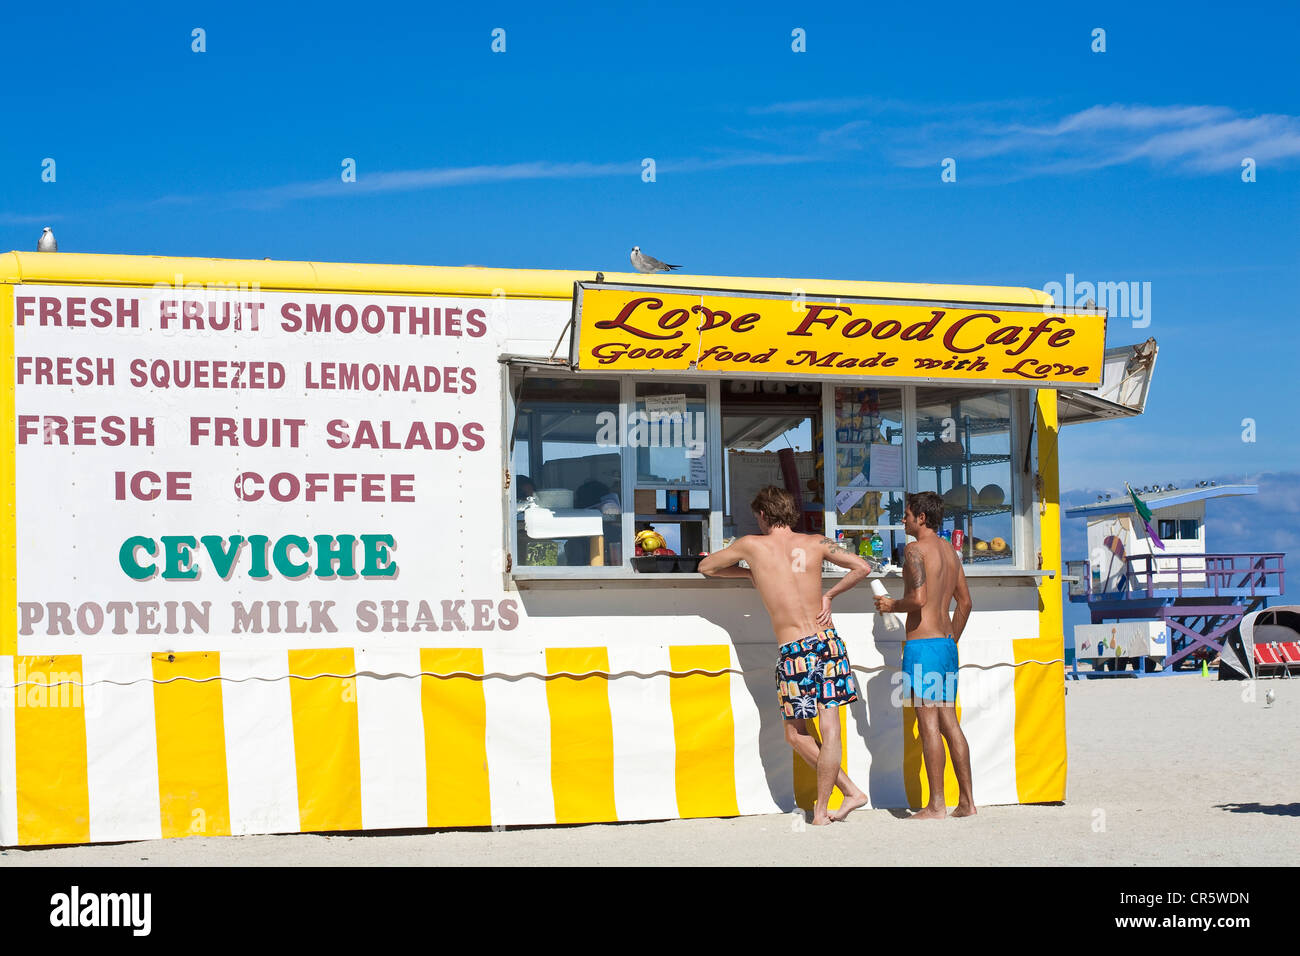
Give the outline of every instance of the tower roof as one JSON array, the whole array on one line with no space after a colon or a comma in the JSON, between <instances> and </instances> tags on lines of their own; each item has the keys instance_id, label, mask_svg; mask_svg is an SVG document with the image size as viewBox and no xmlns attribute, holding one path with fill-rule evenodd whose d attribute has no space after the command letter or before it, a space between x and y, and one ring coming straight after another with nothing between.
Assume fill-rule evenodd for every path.
<instances>
[{"instance_id":1,"label":"tower roof","mask_svg":"<svg viewBox=\"0 0 1300 956\"><path fill-rule=\"evenodd\" d=\"M1220 497L1258 494L1258 485L1239 483L1158 492L1138 495L1153 512L1173 506ZM1111 500L1070 507L1063 513L1068 517L1091 517L1134 512L1134 506L1128 494L1124 492L1113 496Z\"/></svg>"}]
</instances>

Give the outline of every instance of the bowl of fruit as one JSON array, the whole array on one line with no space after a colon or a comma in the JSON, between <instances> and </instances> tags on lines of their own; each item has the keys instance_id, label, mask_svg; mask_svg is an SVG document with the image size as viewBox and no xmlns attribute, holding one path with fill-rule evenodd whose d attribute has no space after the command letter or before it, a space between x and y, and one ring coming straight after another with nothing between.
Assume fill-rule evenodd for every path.
<instances>
[{"instance_id":1,"label":"bowl of fruit","mask_svg":"<svg viewBox=\"0 0 1300 956\"><path fill-rule=\"evenodd\" d=\"M637 533L635 541L635 556L631 559L635 570L642 573L667 573L675 571L678 559L676 553L667 547L664 538L651 527Z\"/></svg>"}]
</instances>

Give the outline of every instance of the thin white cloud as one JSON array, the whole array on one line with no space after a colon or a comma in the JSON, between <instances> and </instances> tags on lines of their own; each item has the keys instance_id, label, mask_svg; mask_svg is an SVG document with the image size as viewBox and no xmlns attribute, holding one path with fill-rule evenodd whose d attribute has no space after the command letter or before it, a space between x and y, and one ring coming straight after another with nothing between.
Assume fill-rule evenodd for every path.
<instances>
[{"instance_id":1,"label":"thin white cloud","mask_svg":"<svg viewBox=\"0 0 1300 956\"><path fill-rule=\"evenodd\" d=\"M257 203L278 203L291 200L416 191L483 184L550 179L590 179L623 176L640 176L642 169L641 160L603 163L581 162L559 163L540 161L509 164L433 168L401 171L359 172L355 183L332 180L287 184L232 194L232 198ZM738 167L780 165L812 161L818 158L813 156L746 153L702 158L668 159L656 162L656 175L701 172Z\"/></svg>"},{"instance_id":2,"label":"thin white cloud","mask_svg":"<svg viewBox=\"0 0 1300 956\"><path fill-rule=\"evenodd\" d=\"M1240 169L1244 159L1251 158L1258 164L1276 163L1300 158L1300 117L1284 114L1246 116L1223 106L1154 106L1113 104L1094 106L1056 120L1032 124L1020 122L971 122L964 117L928 124L913 132L899 131L894 138L893 160L908 168L935 165L941 157L976 160L1005 157L1000 174L1014 179L1038 175L1065 175L1139 163L1190 174L1211 174Z\"/></svg>"},{"instance_id":3,"label":"thin white cloud","mask_svg":"<svg viewBox=\"0 0 1300 956\"><path fill-rule=\"evenodd\" d=\"M708 158L694 158L675 161L670 160L657 165L658 170L671 173L684 172L699 172L741 167L775 166L824 161L825 157L820 155L800 154L738 154Z\"/></svg>"},{"instance_id":4,"label":"thin white cloud","mask_svg":"<svg viewBox=\"0 0 1300 956\"><path fill-rule=\"evenodd\" d=\"M1105 106L1094 106L1066 117L1042 131L1057 135L1080 131L1109 130L1118 128L1137 129L1149 129L1173 126L1194 126L1221 121L1233 117L1234 113L1227 108L1210 106L1166 107L1126 106L1118 103Z\"/></svg>"},{"instance_id":5,"label":"thin white cloud","mask_svg":"<svg viewBox=\"0 0 1300 956\"><path fill-rule=\"evenodd\" d=\"M889 98L860 96L786 101L751 107L745 111L750 115L809 116L853 112L869 112L874 114L895 113L907 116L924 115L951 115L1012 109L1025 109L1034 102L1026 99L925 104Z\"/></svg>"},{"instance_id":6,"label":"thin white cloud","mask_svg":"<svg viewBox=\"0 0 1300 956\"><path fill-rule=\"evenodd\" d=\"M873 121L865 119L848 121L835 128L822 131L818 136L818 143L823 146L846 149L861 149L864 145L860 142L859 134L871 127Z\"/></svg>"},{"instance_id":7,"label":"thin white cloud","mask_svg":"<svg viewBox=\"0 0 1300 956\"><path fill-rule=\"evenodd\" d=\"M749 108L748 113L752 115L796 115L838 113L870 108L879 109L882 103L887 102L865 97L846 97L844 98L830 98L783 102Z\"/></svg>"},{"instance_id":8,"label":"thin white cloud","mask_svg":"<svg viewBox=\"0 0 1300 956\"><path fill-rule=\"evenodd\" d=\"M556 163L539 161L509 164L427 168L412 170L366 172L362 167L354 182L343 182L341 178L284 184L229 194L232 199L258 204L327 197L335 198L358 195L417 191L458 186L516 181L552 179L585 179L618 175L636 175L641 167L637 162L606 163Z\"/></svg>"},{"instance_id":9,"label":"thin white cloud","mask_svg":"<svg viewBox=\"0 0 1300 956\"><path fill-rule=\"evenodd\" d=\"M346 183L339 179L286 184L229 194L230 199L254 205L276 205L287 201L321 198L340 198L363 194L397 193L482 184L557 179L590 179L623 176L641 176L641 160L602 163L582 162L559 163L540 161L510 164L445 167L400 171L358 172L356 181ZM697 157L656 161L656 175L702 172L732 168L780 165L816 161L817 156L761 153L742 153L701 158Z\"/></svg>"},{"instance_id":10,"label":"thin white cloud","mask_svg":"<svg viewBox=\"0 0 1300 956\"><path fill-rule=\"evenodd\" d=\"M66 217L59 214L47 214L35 215L0 213L0 225L13 225L17 226L28 225L39 225L44 226L60 220Z\"/></svg>"},{"instance_id":11,"label":"thin white cloud","mask_svg":"<svg viewBox=\"0 0 1300 956\"><path fill-rule=\"evenodd\" d=\"M369 172L362 168L354 182L343 182L341 178L281 184L266 187L211 194L168 194L141 201L123 201L112 205L116 209L211 203L257 208L275 207L293 201L409 192L497 183L564 179L577 180L641 175L642 165L639 159L616 162L529 162ZM825 156L758 152L735 152L703 157L667 158L656 161L656 175L688 174L743 167L779 166L824 160ZM58 220L59 216L0 215L0 223L23 224Z\"/></svg>"}]
</instances>

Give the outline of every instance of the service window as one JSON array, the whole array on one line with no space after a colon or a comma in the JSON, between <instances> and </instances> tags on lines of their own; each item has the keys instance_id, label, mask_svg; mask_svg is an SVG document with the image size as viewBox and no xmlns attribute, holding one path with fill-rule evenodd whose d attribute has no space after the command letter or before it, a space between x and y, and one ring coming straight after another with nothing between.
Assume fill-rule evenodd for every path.
<instances>
[{"instance_id":1,"label":"service window","mask_svg":"<svg viewBox=\"0 0 1300 956\"><path fill-rule=\"evenodd\" d=\"M511 465L514 568L554 567L560 575L577 574L579 568L628 569L638 555L691 558L758 530L748 506L758 489L770 483L797 492L801 530L834 536L849 550L899 564L907 539L902 517L908 492L934 490L945 500L942 535L962 531L964 562L1029 567L1014 552L1018 474L1013 462L1013 392L962 387L880 386L736 379L700 380L564 374L536 370L510 378L515 413ZM1196 521L1161 523L1171 539L1184 529L1195 538Z\"/></svg>"},{"instance_id":2,"label":"service window","mask_svg":"<svg viewBox=\"0 0 1300 956\"><path fill-rule=\"evenodd\" d=\"M524 378L518 393L511 468L516 537L515 566L602 566L621 563L622 515L622 448L617 436L620 406L620 385L618 379L549 377L531 374Z\"/></svg>"},{"instance_id":3,"label":"service window","mask_svg":"<svg viewBox=\"0 0 1300 956\"><path fill-rule=\"evenodd\" d=\"M1012 462L1012 404L1010 392L956 387L917 387L916 392L916 439L917 491L935 491L944 499L943 533L963 532L963 562L1024 567L1021 557L1012 553L1016 471Z\"/></svg>"},{"instance_id":4,"label":"service window","mask_svg":"<svg viewBox=\"0 0 1300 956\"><path fill-rule=\"evenodd\" d=\"M710 445L708 439L708 386L704 384L658 380L634 382L635 413L628 422L628 442L635 456L634 521L633 557L638 545L655 544L653 548L641 547L642 556L655 551L671 551L675 555L691 557L710 550ZM648 541L640 535L646 531L653 532Z\"/></svg>"},{"instance_id":5,"label":"service window","mask_svg":"<svg viewBox=\"0 0 1300 956\"><path fill-rule=\"evenodd\" d=\"M637 469L636 478L637 487L666 487L670 486L705 487L708 483L707 456L707 389L705 384L657 382L635 382L636 418L628 424L636 452Z\"/></svg>"},{"instance_id":6,"label":"service window","mask_svg":"<svg viewBox=\"0 0 1300 956\"><path fill-rule=\"evenodd\" d=\"M904 393L902 388L834 387L832 406L835 451L833 503L837 538L843 547L865 556L874 556L900 565L906 540L903 516L908 483L904 459Z\"/></svg>"},{"instance_id":7,"label":"service window","mask_svg":"<svg viewBox=\"0 0 1300 956\"><path fill-rule=\"evenodd\" d=\"M724 483L722 543L760 531L749 506L760 489L769 485L785 488L794 495L799 514L797 531L824 534L825 497L823 487L822 383L781 380L749 380L736 378L721 381L720 414Z\"/></svg>"}]
</instances>

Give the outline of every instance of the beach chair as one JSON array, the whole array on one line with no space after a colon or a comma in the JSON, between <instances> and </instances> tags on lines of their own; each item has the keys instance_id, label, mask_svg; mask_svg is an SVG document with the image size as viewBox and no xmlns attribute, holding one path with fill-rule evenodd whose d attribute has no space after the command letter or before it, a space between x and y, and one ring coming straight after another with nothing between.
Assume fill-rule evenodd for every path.
<instances>
[{"instance_id":1,"label":"beach chair","mask_svg":"<svg viewBox=\"0 0 1300 956\"><path fill-rule=\"evenodd\" d=\"M1288 676L1294 673L1300 673L1300 642L1283 642L1275 645L1283 662L1284 669Z\"/></svg>"},{"instance_id":2,"label":"beach chair","mask_svg":"<svg viewBox=\"0 0 1300 956\"><path fill-rule=\"evenodd\" d=\"M1256 672L1258 676L1265 676L1266 672L1275 672L1279 671L1286 673L1286 664L1275 644L1255 643L1254 648L1254 654L1256 666Z\"/></svg>"}]
</instances>

